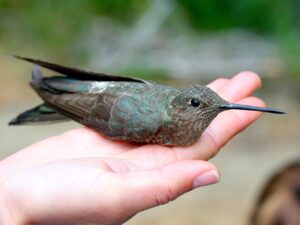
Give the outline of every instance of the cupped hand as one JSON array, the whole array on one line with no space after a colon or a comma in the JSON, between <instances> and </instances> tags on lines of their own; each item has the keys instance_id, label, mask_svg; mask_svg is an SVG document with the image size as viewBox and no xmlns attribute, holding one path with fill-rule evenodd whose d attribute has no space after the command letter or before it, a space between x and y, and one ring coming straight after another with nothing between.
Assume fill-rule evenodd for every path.
<instances>
[{"instance_id":1,"label":"cupped hand","mask_svg":"<svg viewBox=\"0 0 300 225\"><path fill-rule=\"evenodd\" d=\"M112 224L122 224L140 211L169 202L184 193L198 187L214 183L219 180L219 174L214 166L206 161L218 153L219 149L225 145L231 138L251 124L262 113L256 112L232 110L221 113L204 132L197 143L188 147L170 147L155 145L139 145L128 143L111 141L92 130L87 128L74 129L61 135L49 138L24 149L0 162L0 224L6 224ZM231 102L260 106L265 106L261 100L250 96L261 84L260 78L256 74L249 72L243 72L230 79L219 79L207 85L225 99Z\"/></svg>"}]
</instances>

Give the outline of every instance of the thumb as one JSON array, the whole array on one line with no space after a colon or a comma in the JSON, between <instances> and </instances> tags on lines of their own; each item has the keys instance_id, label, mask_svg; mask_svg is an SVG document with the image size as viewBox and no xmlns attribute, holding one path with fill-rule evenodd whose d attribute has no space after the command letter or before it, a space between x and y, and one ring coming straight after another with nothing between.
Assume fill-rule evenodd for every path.
<instances>
[{"instance_id":1,"label":"thumb","mask_svg":"<svg viewBox=\"0 0 300 225\"><path fill-rule=\"evenodd\" d=\"M138 172L133 172L126 174L121 178L127 180L123 182L125 186L123 190L127 192L125 202L129 203L128 209L132 209L134 213L163 204L165 204L175 199L181 195L195 188L215 183L219 181L219 174L214 166L207 161L191 160L185 160L183 161L178 161L167 165L157 170Z\"/></svg>"}]
</instances>

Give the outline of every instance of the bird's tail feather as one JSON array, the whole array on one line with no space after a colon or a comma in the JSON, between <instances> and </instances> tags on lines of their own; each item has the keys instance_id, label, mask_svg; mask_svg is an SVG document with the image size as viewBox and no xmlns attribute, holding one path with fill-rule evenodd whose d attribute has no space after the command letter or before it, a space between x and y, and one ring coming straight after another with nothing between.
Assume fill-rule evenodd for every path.
<instances>
[{"instance_id":1,"label":"bird's tail feather","mask_svg":"<svg viewBox=\"0 0 300 225\"><path fill-rule=\"evenodd\" d=\"M34 125L42 123L51 122L59 122L64 120L68 120L68 118L63 115L59 113L49 106L45 104L41 104L20 114L14 119L9 122L9 125L23 125L30 124Z\"/></svg>"}]
</instances>

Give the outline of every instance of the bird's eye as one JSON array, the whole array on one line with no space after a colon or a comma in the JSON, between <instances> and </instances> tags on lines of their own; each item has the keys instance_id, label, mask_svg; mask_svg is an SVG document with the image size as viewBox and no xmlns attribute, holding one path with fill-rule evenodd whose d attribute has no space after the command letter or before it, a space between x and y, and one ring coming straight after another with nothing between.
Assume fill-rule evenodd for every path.
<instances>
[{"instance_id":1,"label":"bird's eye","mask_svg":"<svg viewBox=\"0 0 300 225\"><path fill-rule=\"evenodd\" d=\"M191 105L194 107L199 107L200 106L200 102L199 99L194 98L192 99L191 100Z\"/></svg>"}]
</instances>

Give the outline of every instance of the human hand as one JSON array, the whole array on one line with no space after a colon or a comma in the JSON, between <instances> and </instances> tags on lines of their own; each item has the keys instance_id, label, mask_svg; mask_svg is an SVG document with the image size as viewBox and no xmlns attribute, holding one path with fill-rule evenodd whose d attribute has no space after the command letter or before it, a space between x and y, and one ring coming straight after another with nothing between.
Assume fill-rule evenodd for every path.
<instances>
[{"instance_id":1,"label":"human hand","mask_svg":"<svg viewBox=\"0 0 300 225\"><path fill-rule=\"evenodd\" d=\"M0 162L0 224L19 224L122 224L140 211L169 202L182 194L195 188L217 182L219 178L217 170L213 165L206 161L218 153L219 149L227 143L232 137L252 123L262 113L256 112L231 110L221 113L204 132L197 143L188 147L170 147L155 145L139 145L121 142L111 141L92 130L87 128L74 129L58 136L49 138L24 149ZM230 79L219 79L207 85L228 101L251 105L264 106L262 101L253 97L249 97L261 84L259 77L251 72L243 72Z\"/></svg>"}]
</instances>

